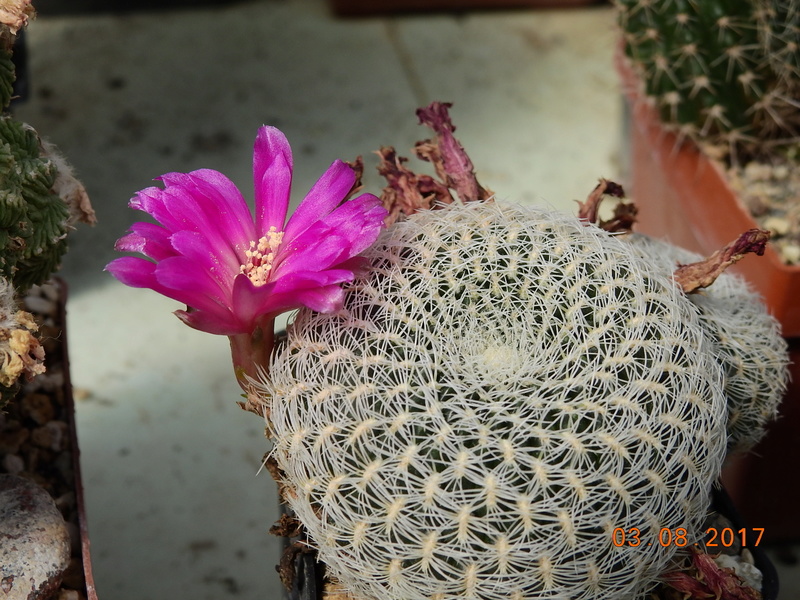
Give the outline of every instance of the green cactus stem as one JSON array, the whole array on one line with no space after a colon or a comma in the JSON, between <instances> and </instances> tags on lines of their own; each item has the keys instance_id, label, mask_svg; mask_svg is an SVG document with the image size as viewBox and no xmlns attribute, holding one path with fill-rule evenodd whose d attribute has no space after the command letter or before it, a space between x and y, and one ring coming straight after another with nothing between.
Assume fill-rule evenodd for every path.
<instances>
[{"instance_id":1,"label":"green cactus stem","mask_svg":"<svg viewBox=\"0 0 800 600\"><path fill-rule=\"evenodd\" d=\"M0 180L3 184L0 194L0 276L9 279L20 293L35 284L42 284L56 271L67 246L66 238L69 228L69 209L60 196L53 191L58 172L55 163L47 158L43 158L39 138L31 128L6 116L0 118Z\"/></svg>"},{"instance_id":2,"label":"green cactus stem","mask_svg":"<svg viewBox=\"0 0 800 600\"><path fill-rule=\"evenodd\" d=\"M644 83L644 92L659 110L663 122L680 133L698 141L726 146L739 152L759 154L796 139L800 117L796 99L798 84L797 67L800 37L796 0L653 0L646 2L634 0L616 0L620 24L624 34L626 52Z\"/></svg>"},{"instance_id":3,"label":"green cactus stem","mask_svg":"<svg viewBox=\"0 0 800 600\"><path fill-rule=\"evenodd\" d=\"M15 120L4 113L0 118L0 276L10 281L19 293L23 293L32 285L44 283L58 268L62 257L67 248L67 234L74 221L94 223L94 215L84 188L73 176L67 164L52 148L45 145L31 127ZM15 33L23 27L34 13L29 0L11 2L2 12L0 26L0 107L5 112L10 101L15 77L11 54Z\"/></svg>"}]
</instances>

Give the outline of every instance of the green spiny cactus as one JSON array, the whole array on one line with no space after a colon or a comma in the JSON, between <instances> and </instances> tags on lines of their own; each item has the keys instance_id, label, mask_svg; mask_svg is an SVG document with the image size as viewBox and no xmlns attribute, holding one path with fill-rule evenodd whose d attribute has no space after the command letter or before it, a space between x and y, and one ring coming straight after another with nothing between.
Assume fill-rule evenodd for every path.
<instances>
[{"instance_id":1,"label":"green spiny cactus","mask_svg":"<svg viewBox=\"0 0 800 600\"><path fill-rule=\"evenodd\" d=\"M53 190L58 173L55 163L48 158L43 157L39 139L33 129L8 117L0 117L0 179L3 183L0 193L0 277L10 279L19 292L23 292L32 285L43 283L56 271L67 246L66 239L68 228L69 211L67 205Z\"/></svg>"},{"instance_id":2,"label":"green spiny cactus","mask_svg":"<svg viewBox=\"0 0 800 600\"><path fill-rule=\"evenodd\" d=\"M724 273L700 293L687 296L699 310L701 322L715 342L717 360L722 364L725 379L724 392L728 407L728 453L750 451L766 433L766 425L775 419L788 384L788 350L777 320L768 313L760 297L750 290L746 282L735 274ZM702 260L701 256L663 241L639 234L632 234L625 237L651 264L662 266L666 274L672 273L678 264L688 264Z\"/></svg>"},{"instance_id":3,"label":"green spiny cactus","mask_svg":"<svg viewBox=\"0 0 800 600\"><path fill-rule=\"evenodd\" d=\"M45 152L35 130L5 114L0 119L0 277L10 280L20 294L32 285L43 283L56 271L67 247L66 238L69 227L69 207L55 191L56 180L59 174L57 165ZM8 107L15 74L10 51L0 47L0 99L4 111Z\"/></svg>"},{"instance_id":4,"label":"green spiny cactus","mask_svg":"<svg viewBox=\"0 0 800 600\"><path fill-rule=\"evenodd\" d=\"M728 146L737 152L760 153L796 138L800 124L800 110L796 102L800 35L797 0L652 0L645 2L634 0L616 0L620 23L625 35L625 49L644 82L645 93L656 105L665 124L696 140Z\"/></svg>"},{"instance_id":5,"label":"green spiny cactus","mask_svg":"<svg viewBox=\"0 0 800 600\"><path fill-rule=\"evenodd\" d=\"M366 255L371 269L347 289L344 310L334 315L301 310L274 356L268 380L259 383L275 457L289 491L286 495L330 572L361 599L474 598L485 600L536 598L643 598L676 553L676 546L661 546L658 533L685 534L684 543L695 543L725 451L726 439L722 373L696 311L662 268L652 268L633 247L603 231L566 216L491 202L473 202L415 214L391 226ZM614 544L614 529L639 530L643 542L635 547Z\"/></svg>"},{"instance_id":6,"label":"green spiny cactus","mask_svg":"<svg viewBox=\"0 0 800 600\"><path fill-rule=\"evenodd\" d=\"M800 76L800 4L795 0L774 0L770 2L762 2L758 16L760 39L773 69L777 75L787 81L792 81L796 90Z\"/></svg>"}]
</instances>

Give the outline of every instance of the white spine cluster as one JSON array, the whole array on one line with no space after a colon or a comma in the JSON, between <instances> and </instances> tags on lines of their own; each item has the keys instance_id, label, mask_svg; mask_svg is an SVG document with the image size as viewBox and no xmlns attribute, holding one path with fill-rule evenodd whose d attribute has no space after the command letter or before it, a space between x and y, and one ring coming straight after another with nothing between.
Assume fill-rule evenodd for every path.
<instances>
[{"instance_id":1,"label":"white spine cluster","mask_svg":"<svg viewBox=\"0 0 800 600\"><path fill-rule=\"evenodd\" d=\"M711 484L719 473L726 442L722 373L695 308L661 270L652 268L633 247L575 219L552 212L476 202L418 214L391 227L367 254L372 269L348 289L343 311L330 316L301 310L274 358L263 395L276 459L291 489L290 502L331 573L358 597L372 600L473 599L488 600L641 598L671 561L677 546L659 544L659 532L686 529L690 544L699 538ZM613 531L639 529L641 545L614 545Z\"/></svg>"},{"instance_id":2,"label":"white spine cluster","mask_svg":"<svg viewBox=\"0 0 800 600\"><path fill-rule=\"evenodd\" d=\"M760 297L750 289L744 280L732 273L723 273L711 286L689 297L699 310L701 321L715 342L716 355L724 371L724 391L728 405L728 453L749 451L765 436L767 424L776 418L779 405L785 394L788 383L788 354L786 341L781 335L779 322L768 313ZM661 266L667 274L672 273L678 264L687 264L702 260L702 256L657 239L638 234L633 234L625 237L653 266Z\"/></svg>"}]
</instances>

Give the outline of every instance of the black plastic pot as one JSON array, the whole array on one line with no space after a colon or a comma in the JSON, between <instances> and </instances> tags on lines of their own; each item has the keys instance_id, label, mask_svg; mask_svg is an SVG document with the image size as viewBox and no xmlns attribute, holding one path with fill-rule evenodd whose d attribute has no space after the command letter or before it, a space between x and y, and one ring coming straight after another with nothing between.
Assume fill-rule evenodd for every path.
<instances>
[{"instance_id":1,"label":"black plastic pot","mask_svg":"<svg viewBox=\"0 0 800 600\"><path fill-rule=\"evenodd\" d=\"M762 572L762 600L778 600L779 584L777 571L764 550L759 546L747 546L754 558L755 566ZM736 531L747 527L736 509L724 487L720 484L712 489L712 510L726 517L733 525Z\"/></svg>"}]
</instances>

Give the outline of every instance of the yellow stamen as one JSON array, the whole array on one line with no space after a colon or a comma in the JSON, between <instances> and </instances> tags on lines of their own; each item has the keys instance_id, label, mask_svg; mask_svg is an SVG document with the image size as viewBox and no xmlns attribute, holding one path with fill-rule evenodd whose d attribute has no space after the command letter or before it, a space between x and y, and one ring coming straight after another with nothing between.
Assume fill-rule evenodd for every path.
<instances>
[{"instance_id":1,"label":"yellow stamen","mask_svg":"<svg viewBox=\"0 0 800 600\"><path fill-rule=\"evenodd\" d=\"M258 241L251 241L249 249L244 252L247 259L246 263L240 267L240 273L246 274L251 281L257 286L264 285L268 281L277 250L281 244L284 232L278 231L276 227L272 226L265 236L261 237Z\"/></svg>"}]
</instances>

